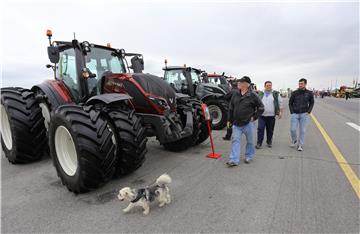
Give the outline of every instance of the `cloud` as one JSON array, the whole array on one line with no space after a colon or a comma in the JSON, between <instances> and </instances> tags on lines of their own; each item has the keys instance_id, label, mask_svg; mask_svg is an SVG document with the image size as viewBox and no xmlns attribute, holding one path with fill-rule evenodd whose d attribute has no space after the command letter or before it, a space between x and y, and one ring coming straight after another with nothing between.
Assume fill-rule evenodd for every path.
<instances>
[{"instance_id":1,"label":"cloud","mask_svg":"<svg viewBox=\"0 0 360 234\"><path fill-rule=\"evenodd\" d=\"M52 72L43 66L48 62L46 52L47 40L44 33L47 28L53 29L55 39L64 40L72 40L74 31L79 40L86 40L99 44L110 42L115 47L124 48L128 51L144 53L146 72L162 75L163 60L167 58L172 66L186 64L204 69L210 72L224 72L237 76L250 75L260 88L265 80L271 79L276 88L295 88L299 77L306 77L313 88L326 88L332 79L334 84L336 79L349 86L359 75L359 2L312 3L308 2L283 3L219 2L178 2L172 3L160 1L151 2L141 1L124 2L116 1L67 1L63 2L31 1L5 1L2 14L2 47L3 85L16 84L30 86L46 77L51 78Z\"/></svg>"}]
</instances>

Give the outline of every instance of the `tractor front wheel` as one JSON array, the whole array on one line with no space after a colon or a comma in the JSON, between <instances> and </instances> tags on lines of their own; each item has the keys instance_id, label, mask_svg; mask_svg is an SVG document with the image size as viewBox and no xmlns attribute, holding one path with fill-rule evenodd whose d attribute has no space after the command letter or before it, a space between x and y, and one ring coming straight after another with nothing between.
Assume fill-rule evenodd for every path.
<instances>
[{"instance_id":1,"label":"tractor front wheel","mask_svg":"<svg viewBox=\"0 0 360 234\"><path fill-rule=\"evenodd\" d=\"M123 106L123 108L114 108L110 109L107 113L114 128L115 136L117 147L117 160L116 167L118 176L119 175L129 174L137 169L142 165L145 160L145 155L147 151L146 145L147 141L145 132L145 128L141 125L141 121L140 117L136 116L134 110L127 107L128 106Z\"/></svg>"},{"instance_id":2,"label":"tractor front wheel","mask_svg":"<svg viewBox=\"0 0 360 234\"><path fill-rule=\"evenodd\" d=\"M209 138L209 133L207 120L205 120L205 117L200 103L195 103L194 106L197 112L197 114L200 118L199 119L199 128L200 130L198 139L195 144L197 145L203 142L207 139Z\"/></svg>"},{"instance_id":3,"label":"tractor front wheel","mask_svg":"<svg viewBox=\"0 0 360 234\"><path fill-rule=\"evenodd\" d=\"M82 193L99 187L112 178L115 172L116 158L116 146L113 140L113 135L111 127L101 113L92 109L85 111L82 106L74 105L64 105L58 107L51 118L49 129L50 153L53 159L53 163L62 182L69 190L75 193Z\"/></svg>"},{"instance_id":4,"label":"tractor front wheel","mask_svg":"<svg viewBox=\"0 0 360 234\"><path fill-rule=\"evenodd\" d=\"M196 145L199 140L199 138L201 131L201 116L198 111L195 105L194 101L188 100L187 104L178 105L177 110L177 112L180 116L181 122L181 124L179 120L179 125L181 126L185 126L186 120L186 114L184 110L191 106L192 110L193 120L193 131L192 135L173 142L165 143L163 144L165 149L169 150L170 151L176 152L185 150L192 146Z\"/></svg>"}]
</instances>

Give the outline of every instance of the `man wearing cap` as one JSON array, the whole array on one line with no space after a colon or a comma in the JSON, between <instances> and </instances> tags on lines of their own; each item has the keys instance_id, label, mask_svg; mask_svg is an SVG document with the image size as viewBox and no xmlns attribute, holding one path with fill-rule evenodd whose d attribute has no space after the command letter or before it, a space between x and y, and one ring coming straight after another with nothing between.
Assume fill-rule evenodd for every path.
<instances>
[{"instance_id":1,"label":"man wearing cap","mask_svg":"<svg viewBox=\"0 0 360 234\"><path fill-rule=\"evenodd\" d=\"M271 148L272 144L273 133L275 124L275 116L278 116L280 120L282 113L282 100L278 92L272 89L272 81L266 81L264 85L264 91L259 91L259 95L264 105L264 110L263 114L259 118L258 122L257 137L257 142L256 149L261 149L264 137L265 128L266 130L266 142L268 147Z\"/></svg>"},{"instance_id":2,"label":"man wearing cap","mask_svg":"<svg viewBox=\"0 0 360 234\"><path fill-rule=\"evenodd\" d=\"M230 167L237 166L240 161L241 135L244 134L247 142L245 152L245 163L250 163L255 153L254 142L254 122L264 111L264 107L261 100L255 93L250 90L251 81L249 77L245 76L239 80L239 92L235 93L232 97L229 106L229 118L228 125L232 124L233 133L232 138L232 147L229 160L226 164Z\"/></svg>"}]
</instances>

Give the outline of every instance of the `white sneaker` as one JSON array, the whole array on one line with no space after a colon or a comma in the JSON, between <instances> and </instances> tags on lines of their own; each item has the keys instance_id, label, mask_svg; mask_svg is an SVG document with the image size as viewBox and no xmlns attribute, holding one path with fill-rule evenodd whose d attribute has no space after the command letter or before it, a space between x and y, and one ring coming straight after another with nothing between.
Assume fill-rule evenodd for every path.
<instances>
[{"instance_id":1,"label":"white sneaker","mask_svg":"<svg viewBox=\"0 0 360 234\"><path fill-rule=\"evenodd\" d=\"M295 141L291 143L290 146L292 148L294 148L298 145L296 143L298 142Z\"/></svg>"},{"instance_id":2,"label":"white sneaker","mask_svg":"<svg viewBox=\"0 0 360 234\"><path fill-rule=\"evenodd\" d=\"M299 145L297 149L299 151L303 151L303 149L301 145Z\"/></svg>"}]
</instances>

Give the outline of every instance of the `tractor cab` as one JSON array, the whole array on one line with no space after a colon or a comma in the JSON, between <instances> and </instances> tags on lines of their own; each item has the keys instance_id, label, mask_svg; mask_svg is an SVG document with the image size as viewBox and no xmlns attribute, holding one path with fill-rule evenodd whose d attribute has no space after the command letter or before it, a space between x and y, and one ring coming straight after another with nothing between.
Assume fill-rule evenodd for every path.
<instances>
[{"instance_id":1,"label":"tractor cab","mask_svg":"<svg viewBox=\"0 0 360 234\"><path fill-rule=\"evenodd\" d=\"M164 79L177 93L181 93L186 94L192 97L196 97L200 99L204 98L206 96L212 95L221 96L226 95L227 91L215 84L208 81L208 76L206 72L202 70L184 65L184 66L166 66L163 68L164 72ZM167 61L165 59L165 64L167 65Z\"/></svg>"},{"instance_id":2,"label":"tractor cab","mask_svg":"<svg viewBox=\"0 0 360 234\"><path fill-rule=\"evenodd\" d=\"M111 48L110 43L105 46L92 44L86 41L82 42L78 42L75 38L71 42L57 41L51 41L52 32L48 30L47 35L49 39L48 56L53 65L47 65L48 68L52 68L54 72L54 76L55 80L61 81L68 89L75 103L85 101L91 97L102 93L102 78L108 74L115 73L125 73L130 72L130 68L135 72L141 73L144 67L143 59L141 54L130 53L126 53L124 49L117 49ZM126 57L131 57L131 66L128 65Z\"/></svg>"},{"instance_id":3,"label":"tractor cab","mask_svg":"<svg viewBox=\"0 0 360 234\"><path fill-rule=\"evenodd\" d=\"M171 67L167 67L163 68L164 72L164 80L176 91L174 92L186 94L192 97L196 96L196 91L197 87L201 82L200 76L201 76L202 71L194 68L183 66L185 67L177 66L173 66Z\"/></svg>"},{"instance_id":4,"label":"tractor cab","mask_svg":"<svg viewBox=\"0 0 360 234\"><path fill-rule=\"evenodd\" d=\"M180 93L188 95L201 101L207 105L209 109L212 119L212 123L213 129L221 129L225 127L227 119L228 105L227 101L224 99L224 95L228 92L216 84L209 82L207 73L201 70L192 67L182 66L167 66L167 60L165 60L164 75L164 80L173 88L176 93Z\"/></svg>"},{"instance_id":5,"label":"tractor cab","mask_svg":"<svg viewBox=\"0 0 360 234\"><path fill-rule=\"evenodd\" d=\"M221 88L226 92L230 92L231 88L230 88L228 80L230 80L230 77L226 76L225 77L225 73L219 74L213 73L215 74L207 74L207 79L204 79L204 82L209 83L215 84L216 85Z\"/></svg>"}]
</instances>

